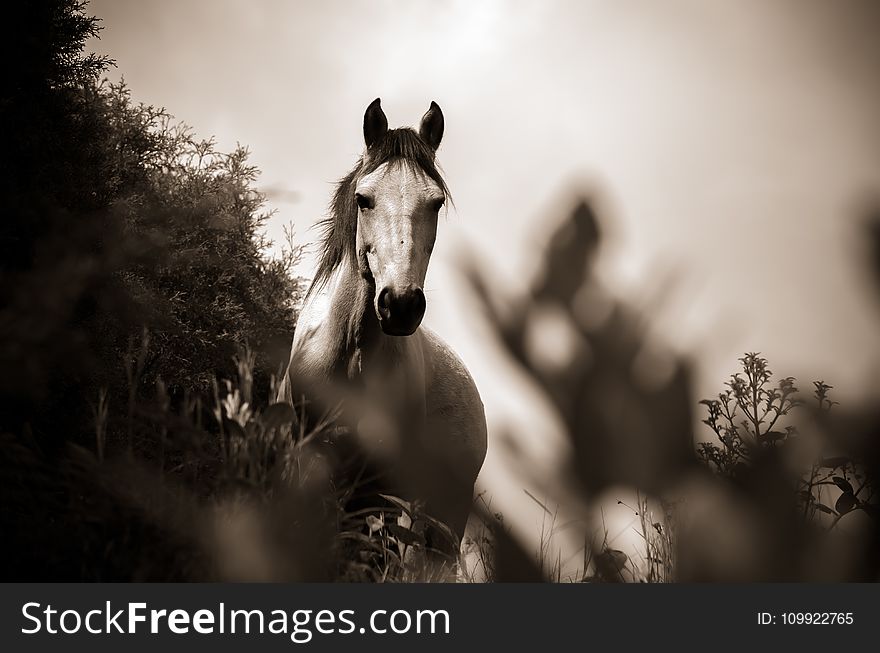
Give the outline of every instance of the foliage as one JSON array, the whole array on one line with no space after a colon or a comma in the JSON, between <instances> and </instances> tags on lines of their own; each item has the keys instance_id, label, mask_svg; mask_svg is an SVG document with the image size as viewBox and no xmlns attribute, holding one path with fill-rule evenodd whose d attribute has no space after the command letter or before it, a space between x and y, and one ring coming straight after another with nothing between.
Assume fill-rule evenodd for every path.
<instances>
[{"instance_id":1,"label":"foliage","mask_svg":"<svg viewBox=\"0 0 880 653\"><path fill-rule=\"evenodd\" d=\"M749 472L758 458L770 451L794 446L800 436L797 423L781 424L781 417L794 422L796 412L807 406L799 397L794 377L784 377L774 384L767 360L756 353L747 353L740 360L743 372L734 374L726 384L728 389L718 395L718 399L707 399L700 402L709 412L704 421L717 436L721 446L711 442L699 442L698 452L702 460L721 475L732 479ZM802 505L802 515L811 521L818 515L832 515L832 527L846 514L857 509L873 512L873 505L859 497L872 494L865 470L849 456L825 454L812 464L808 473L797 478L795 492ZM838 402L831 400L828 393L834 387L820 380L813 382L816 414L828 413ZM839 491L832 507L822 502L824 488L835 488Z\"/></svg>"},{"instance_id":2,"label":"foliage","mask_svg":"<svg viewBox=\"0 0 880 653\"><path fill-rule=\"evenodd\" d=\"M788 415L803 402L797 396L798 391L793 376L780 379L776 385L771 384L772 373L767 366L767 361L756 353L747 353L740 361L744 372L734 374L726 384L728 389L718 395L718 399L702 400L708 411L708 416L704 421L718 437L722 448L710 442L699 443L699 453L702 459L712 464L718 472L724 475L733 476L741 465L747 465L754 447L775 447L796 436L797 431L794 425L775 428L780 418Z\"/></svg>"},{"instance_id":3,"label":"foliage","mask_svg":"<svg viewBox=\"0 0 880 653\"><path fill-rule=\"evenodd\" d=\"M152 400L140 399L128 419L153 436L152 447L107 451L101 439L106 429L106 414L95 410L95 447L68 446L63 456L49 457L23 439L4 436L0 453L0 473L11 482L2 517L3 531L14 535L3 540L4 578L123 581L216 580L249 581L379 581L448 580L457 574L458 559L431 550L424 534L427 526L440 530L455 548L459 543L448 528L424 512L423 507L391 495L377 496L375 504L350 511L348 501L357 484L344 471L351 468L342 443L349 434L337 424L335 411L310 421L304 406L264 402L253 394L254 353L244 347L235 358L233 378L216 385L210 411L213 423L203 423L197 396L172 408L161 381ZM134 366L132 382L138 384L139 365Z\"/></svg>"},{"instance_id":4,"label":"foliage","mask_svg":"<svg viewBox=\"0 0 880 653\"><path fill-rule=\"evenodd\" d=\"M326 570L324 580L335 579L350 581L414 581L443 580L455 575L458 560L431 549L425 535L426 527L436 528L457 549L457 538L447 526L426 513L423 505L386 494L373 496L371 505L349 509L349 499L358 488L358 481L345 472L361 461L348 459L348 450L343 443L352 436L340 425L338 412L331 410L316 420L310 418L304 404L294 408L285 403L271 403L262 408L252 393L253 353L244 348L236 358L237 375L234 381L225 381L225 395L216 390L213 414L220 427L220 446L225 487L249 488L254 500L264 504L263 512L271 514L280 497L285 497L291 523L285 542L295 544L284 552L285 559L298 560L299 566ZM317 549L306 545L310 532L319 534L326 546ZM278 560L274 565L282 569L285 565Z\"/></svg>"},{"instance_id":5,"label":"foliage","mask_svg":"<svg viewBox=\"0 0 880 653\"><path fill-rule=\"evenodd\" d=\"M488 276L475 266L470 272L472 288L485 309L498 341L556 411L564 430L568 454L559 473L537 475L530 469L522 469L523 483L548 498L556 497L567 513L561 526L556 526L556 511L538 501L550 523L534 556L522 556L515 543L484 516L498 548L496 556L508 563L491 565L499 580L576 578L585 581L656 579L671 577L671 568L658 569L657 557L671 542L665 513L642 523L645 552L640 566L604 536L604 525L600 525L602 493L621 486L640 490L654 499L691 471L695 459L691 428L691 365L650 342L643 316L612 296L601 284L595 269L603 234L594 200L579 196L549 236L540 266L527 295L505 301L489 285ZM581 567L573 570L568 560L560 560L556 545L560 528L582 530ZM508 458L514 467L519 456L517 443L499 438L496 446L509 445ZM567 557L574 562L575 551Z\"/></svg>"},{"instance_id":6,"label":"foliage","mask_svg":"<svg viewBox=\"0 0 880 653\"><path fill-rule=\"evenodd\" d=\"M190 128L174 121L165 110L133 102L127 85L99 81L111 60L82 52L86 39L99 33L98 20L85 14L85 2L56 0L27 4L28 19L11 41L30 57L17 54L16 79L0 92L0 114L6 133L0 178L4 218L0 231L0 326L3 338L0 365L17 373L0 379L0 390L8 402L0 426L15 430L27 423L46 442L82 435L92 418L85 407L104 392L103 406L110 412L108 434L112 439L120 409L128 403L124 371L145 328L151 333L150 348L145 354L138 396L153 391L156 379L164 379L173 402L180 402L185 394L208 391L217 374L231 375L230 360L239 342L250 341L258 355L257 389L265 395L279 353L289 345L302 283L291 275L301 249L290 242L279 257L266 256L264 197L255 188L258 172L248 161L248 151L240 146L229 154L218 151L213 141L197 139Z\"/></svg>"},{"instance_id":7,"label":"foliage","mask_svg":"<svg viewBox=\"0 0 880 653\"><path fill-rule=\"evenodd\" d=\"M803 401L791 376L775 381L766 359L753 352L741 357L742 371L733 375L717 398L701 401L708 413L704 420L718 441L693 443L690 363L650 338L649 319L608 294L594 270L602 232L592 201L579 201L551 235L528 296L501 298L476 264L470 271L472 288L481 301L497 339L558 416L570 450L559 471L537 473L522 463L523 445L496 434L495 446L502 449L521 483L549 498L538 502L550 522L534 552L523 552L490 515L482 515L493 551L486 557L483 537L472 538L496 580L563 579L610 582L729 581L876 579L880 521L876 520L877 415L874 409L837 410L828 383L814 382L814 402ZM610 538L603 519L610 493L633 513L625 532L636 534L639 540L627 548ZM552 329L557 351L550 347L546 329ZM563 525L556 525L557 514L564 515Z\"/></svg>"}]
</instances>

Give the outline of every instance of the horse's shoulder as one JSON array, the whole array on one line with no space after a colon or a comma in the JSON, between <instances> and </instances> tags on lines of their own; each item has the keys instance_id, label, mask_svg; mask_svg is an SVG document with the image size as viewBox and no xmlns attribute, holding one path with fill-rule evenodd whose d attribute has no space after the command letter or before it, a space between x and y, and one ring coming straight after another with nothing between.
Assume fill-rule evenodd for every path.
<instances>
[{"instance_id":1,"label":"horse's shoulder","mask_svg":"<svg viewBox=\"0 0 880 653\"><path fill-rule=\"evenodd\" d=\"M470 405L482 415L483 406L477 387L465 364L452 347L433 331L425 327L420 327L423 343L425 361L426 383L429 394L433 396L435 403L453 405L460 408L464 405Z\"/></svg>"},{"instance_id":2,"label":"horse's shoulder","mask_svg":"<svg viewBox=\"0 0 880 653\"><path fill-rule=\"evenodd\" d=\"M475 478L485 457L487 444L487 430L484 407L475 383L461 358L444 340L431 330L420 326L425 356L426 397L429 421L440 427L443 437L444 449L455 456L457 466L466 474Z\"/></svg>"},{"instance_id":3,"label":"horse's shoulder","mask_svg":"<svg viewBox=\"0 0 880 653\"><path fill-rule=\"evenodd\" d=\"M423 325L418 329L422 337L423 349L425 354L426 370L430 376L449 376L468 379L472 383L470 375L464 363L455 351L437 334Z\"/></svg>"}]
</instances>

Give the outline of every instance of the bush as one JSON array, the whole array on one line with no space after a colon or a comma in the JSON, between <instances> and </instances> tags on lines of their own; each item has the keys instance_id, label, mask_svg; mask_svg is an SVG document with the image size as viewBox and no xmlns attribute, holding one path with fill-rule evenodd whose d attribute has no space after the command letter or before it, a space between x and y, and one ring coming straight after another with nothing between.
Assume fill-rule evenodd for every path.
<instances>
[{"instance_id":1,"label":"bush","mask_svg":"<svg viewBox=\"0 0 880 653\"><path fill-rule=\"evenodd\" d=\"M0 177L4 219L0 233L0 327L3 331L0 364L7 372L0 381L4 404L0 428L18 431L26 424L43 444L57 443L91 432L90 406L104 388L111 438L131 401L125 370L133 365L145 330L150 333L149 348L141 353L136 396L151 396L157 379L163 379L174 403L188 394L207 391L218 374L231 376L231 359L239 343L248 341L257 353L256 389L266 395L271 372L291 340L302 283L290 275L301 250L290 243L277 259L266 256L264 197L255 188L258 171L247 162L247 149L240 147L228 154L217 151L212 140L198 140L186 125L175 122L165 110L132 102L126 85L98 81L111 60L82 52L86 39L99 33L98 19L86 15L84 2L57 0L27 4L28 15L11 39L19 61L14 81L2 90L0 113L7 134Z\"/></svg>"}]
</instances>

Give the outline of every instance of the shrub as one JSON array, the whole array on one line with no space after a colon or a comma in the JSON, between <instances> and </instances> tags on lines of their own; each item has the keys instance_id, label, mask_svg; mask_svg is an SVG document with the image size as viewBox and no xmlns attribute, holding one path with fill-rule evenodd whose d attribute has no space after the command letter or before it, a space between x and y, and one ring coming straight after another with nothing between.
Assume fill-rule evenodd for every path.
<instances>
[{"instance_id":1,"label":"shrub","mask_svg":"<svg viewBox=\"0 0 880 653\"><path fill-rule=\"evenodd\" d=\"M98 19L86 15L84 2L56 0L27 4L22 28L11 35L17 63L14 80L0 91L0 114L6 133L0 178L4 219L0 231L0 330L0 364L7 372L0 381L0 393L5 398L0 427L18 432L25 424L45 446L91 433L91 405L101 397L108 414L108 436L112 440L131 398L125 371L134 364L144 328L150 333L149 348L140 352L137 396L149 396L161 378L173 403L181 402L186 394L207 392L217 375L231 376L231 358L240 342L249 342L257 353L256 392L268 394L269 376L291 339L302 282L291 275L301 250L290 241L279 257L266 256L264 196L255 188L258 172L249 162L245 147L226 154L217 150L212 140L198 140L187 125L175 122L165 110L132 102L127 86L98 79L112 62L106 58L82 53L86 39L99 33Z\"/></svg>"},{"instance_id":2,"label":"shrub","mask_svg":"<svg viewBox=\"0 0 880 653\"><path fill-rule=\"evenodd\" d=\"M717 399L701 400L708 413L704 423L711 428L720 443L702 442L697 446L700 458L718 474L734 480L750 471L761 457L797 446L801 437L796 412L805 412L800 421L816 427L816 417L829 412L838 402L831 400L829 394L833 387L821 380L813 382L815 402L811 413L806 411L807 403L799 397L794 377L785 377L774 383L768 361L757 353L746 353L740 360L742 371L732 375ZM794 491L801 505L804 518L811 521L818 515L832 515L831 528L851 510L862 509L871 513L874 508L860 497L872 494L865 470L849 456L827 451L827 437L820 445L824 450L804 474L796 475ZM833 508L823 502L823 489L836 488Z\"/></svg>"}]
</instances>

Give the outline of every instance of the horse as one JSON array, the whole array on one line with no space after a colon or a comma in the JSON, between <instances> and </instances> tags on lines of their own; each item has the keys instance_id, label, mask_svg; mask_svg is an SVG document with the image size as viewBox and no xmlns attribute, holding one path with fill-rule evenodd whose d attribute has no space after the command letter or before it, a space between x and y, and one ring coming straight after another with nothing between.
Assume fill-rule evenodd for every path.
<instances>
[{"instance_id":1,"label":"horse","mask_svg":"<svg viewBox=\"0 0 880 653\"><path fill-rule=\"evenodd\" d=\"M306 294L295 330L288 365L279 385L278 400L293 403L304 395L342 397L359 445L385 470L405 499L420 502L427 514L449 527L460 542L472 507L475 483L487 451L487 430L483 404L474 381L458 355L435 333L421 324L427 304L423 287L437 232L439 214L450 194L434 160L444 132L444 118L440 107L433 101L416 131L410 128L390 129L379 97L366 108L363 124L365 149L353 169L338 183L326 217L315 276Z\"/></svg>"}]
</instances>

